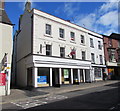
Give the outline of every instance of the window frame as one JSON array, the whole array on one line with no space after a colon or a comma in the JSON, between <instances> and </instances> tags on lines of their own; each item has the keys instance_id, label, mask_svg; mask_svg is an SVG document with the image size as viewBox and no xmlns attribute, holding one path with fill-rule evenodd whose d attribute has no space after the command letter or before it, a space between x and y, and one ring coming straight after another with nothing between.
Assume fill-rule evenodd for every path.
<instances>
[{"instance_id":1,"label":"window frame","mask_svg":"<svg viewBox=\"0 0 120 111\"><path fill-rule=\"evenodd\" d=\"M60 57L65 58L65 47L60 47L60 53ZM61 50L62 48L63 50L62 52ZM61 56L62 55L64 56Z\"/></svg>"},{"instance_id":2,"label":"window frame","mask_svg":"<svg viewBox=\"0 0 120 111\"><path fill-rule=\"evenodd\" d=\"M85 36L83 35L81 35L81 41L84 41L82 42L81 43L81 44L85 44Z\"/></svg>"},{"instance_id":3,"label":"window frame","mask_svg":"<svg viewBox=\"0 0 120 111\"><path fill-rule=\"evenodd\" d=\"M75 41L75 33L74 32L70 32L70 37L72 41Z\"/></svg>"},{"instance_id":4,"label":"window frame","mask_svg":"<svg viewBox=\"0 0 120 111\"><path fill-rule=\"evenodd\" d=\"M46 32L44 32L48 35L51 35L52 33L51 28L52 30L52 26L50 24L46 24Z\"/></svg>"},{"instance_id":5,"label":"window frame","mask_svg":"<svg viewBox=\"0 0 120 111\"><path fill-rule=\"evenodd\" d=\"M83 51L81 52L82 56L82 60L85 60L86 60L86 51ZM84 54L84 59L83 58L83 52Z\"/></svg>"},{"instance_id":6,"label":"window frame","mask_svg":"<svg viewBox=\"0 0 120 111\"><path fill-rule=\"evenodd\" d=\"M95 63L95 54L93 53L91 53L91 62L94 63Z\"/></svg>"},{"instance_id":7,"label":"window frame","mask_svg":"<svg viewBox=\"0 0 120 111\"><path fill-rule=\"evenodd\" d=\"M46 44L46 56L52 56L52 45ZM49 48L51 49L47 49L47 46L51 46ZM47 52L49 53L51 54L47 54Z\"/></svg>"},{"instance_id":8,"label":"window frame","mask_svg":"<svg viewBox=\"0 0 120 111\"><path fill-rule=\"evenodd\" d=\"M61 28L59 28L59 37L63 39L65 38L65 32L64 29ZM63 35L61 36L61 35ZM62 32L63 31L63 32ZM63 37L62 36L63 36Z\"/></svg>"},{"instance_id":9,"label":"window frame","mask_svg":"<svg viewBox=\"0 0 120 111\"><path fill-rule=\"evenodd\" d=\"M90 47L94 48L93 38L90 38Z\"/></svg>"},{"instance_id":10,"label":"window frame","mask_svg":"<svg viewBox=\"0 0 120 111\"><path fill-rule=\"evenodd\" d=\"M101 41L98 41L98 49L102 49Z\"/></svg>"}]
</instances>

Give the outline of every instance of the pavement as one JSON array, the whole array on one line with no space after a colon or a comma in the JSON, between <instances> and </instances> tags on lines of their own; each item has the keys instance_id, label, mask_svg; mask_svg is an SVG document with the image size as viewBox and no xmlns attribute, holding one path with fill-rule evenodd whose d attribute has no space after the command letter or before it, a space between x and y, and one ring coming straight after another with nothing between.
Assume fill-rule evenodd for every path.
<instances>
[{"instance_id":1,"label":"pavement","mask_svg":"<svg viewBox=\"0 0 120 111\"><path fill-rule=\"evenodd\" d=\"M27 89L19 89L17 88L11 89L11 94L7 96L0 96L2 98L2 102L0 102L0 104L6 104L12 102L23 100L27 100L29 98L41 98L48 97L50 95L60 94L74 91L82 90L91 88L98 87L106 85L114 84L120 82L120 81L116 80L108 80L106 81L102 81L90 83L81 83L78 85L62 85L59 87L52 87L38 88L29 90Z\"/></svg>"}]
</instances>

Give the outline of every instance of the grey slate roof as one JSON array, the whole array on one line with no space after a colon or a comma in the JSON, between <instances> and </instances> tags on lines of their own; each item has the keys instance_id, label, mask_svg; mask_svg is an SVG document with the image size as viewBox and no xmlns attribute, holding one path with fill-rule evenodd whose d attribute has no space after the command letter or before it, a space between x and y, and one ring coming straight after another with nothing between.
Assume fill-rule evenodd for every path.
<instances>
[{"instance_id":1,"label":"grey slate roof","mask_svg":"<svg viewBox=\"0 0 120 111\"><path fill-rule=\"evenodd\" d=\"M8 17L7 12L6 14L5 10L0 9L0 22L12 25L12 23Z\"/></svg>"}]
</instances>

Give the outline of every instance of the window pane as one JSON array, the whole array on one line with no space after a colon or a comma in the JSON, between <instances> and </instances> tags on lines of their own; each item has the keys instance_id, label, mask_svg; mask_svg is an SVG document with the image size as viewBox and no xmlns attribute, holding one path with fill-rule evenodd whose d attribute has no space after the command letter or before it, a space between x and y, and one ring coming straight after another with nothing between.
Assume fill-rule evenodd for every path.
<instances>
[{"instance_id":1,"label":"window pane","mask_svg":"<svg viewBox=\"0 0 120 111\"><path fill-rule=\"evenodd\" d=\"M64 47L60 47L60 57L65 57L65 48Z\"/></svg>"},{"instance_id":2,"label":"window pane","mask_svg":"<svg viewBox=\"0 0 120 111\"><path fill-rule=\"evenodd\" d=\"M70 37L71 35L71 40L75 40L75 33L73 32L69 33L71 34Z\"/></svg>"},{"instance_id":3,"label":"window pane","mask_svg":"<svg viewBox=\"0 0 120 111\"><path fill-rule=\"evenodd\" d=\"M85 51L82 51L82 60L85 60L86 56L85 58Z\"/></svg>"},{"instance_id":4,"label":"window pane","mask_svg":"<svg viewBox=\"0 0 120 111\"><path fill-rule=\"evenodd\" d=\"M64 38L64 29L61 29L60 27L59 32L60 35L58 35L62 38Z\"/></svg>"},{"instance_id":5,"label":"window pane","mask_svg":"<svg viewBox=\"0 0 120 111\"><path fill-rule=\"evenodd\" d=\"M51 51L51 45L46 45L46 55L51 56L52 52Z\"/></svg>"},{"instance_id":6,"label":"window pane","mask_svg":"<svg viewBox=\"0 0 120 111\"><path fill-rule=\"evenodd\" d=\"M81 35L81 43L84 43L84 37L85 36Z\"/></svg>"},{"instance_id":7,"label":"window pane","mask_svg":"<svg viewBox=\"0 0 120 111\"><path fill-rule=\"evenodd\" d=\"M46 34L52 35L51 34L51 25L47 24L46 25Z\"/></svg>"},{"instance_id":8,"label":"window pane","mask_svg":"<svg viewBox=\"0 0 120 111\"><path fill-rule=\"evenodd\" d=\"M93 39L91 37L90 39L90 47L94 47L93 43Z\"/></svg>"}]
</instances>

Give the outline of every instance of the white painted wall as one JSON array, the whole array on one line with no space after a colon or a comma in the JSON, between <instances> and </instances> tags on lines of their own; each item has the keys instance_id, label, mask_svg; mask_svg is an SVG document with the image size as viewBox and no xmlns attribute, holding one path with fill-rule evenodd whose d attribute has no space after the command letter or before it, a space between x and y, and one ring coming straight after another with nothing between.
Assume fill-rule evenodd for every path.
<instances>
[{"instance_id":1,"label":"white painted wall","mask_svg":"<svg viewBox=\"0 0 120 111\"><path fill-rule=\"evenodd\" d=\"M8 83L7 81L8 86L7 84L7 90L8 90L6 94L5 91L5 86L0 86L0 95L3 95L8 94L9 96L10 92L10 83L11 71L11 66L12 52L12 45L13 41L12 40L12 36L13 26L11 25L6 24L2 23L0 23L0 64L6 52L7 54L8 52L8 57L7 55L8 59L8 67L10 67L10 69L7 71L9 71L8 75L7 79L8 77Z\"/></svg>"}]
</instances>

